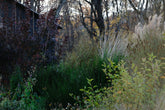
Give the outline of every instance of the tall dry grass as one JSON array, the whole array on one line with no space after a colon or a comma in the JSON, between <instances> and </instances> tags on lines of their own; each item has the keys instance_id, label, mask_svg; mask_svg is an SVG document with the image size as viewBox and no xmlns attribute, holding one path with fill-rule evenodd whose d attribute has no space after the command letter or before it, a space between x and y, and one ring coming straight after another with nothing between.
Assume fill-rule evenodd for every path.
<instances>
[{"instance_id":1,"label":"tall dry grass","mask_svg":"<svg viewBox=\"0 0 165 110\"><path fill-rule=\"evenodd\" d=\"M142 25L139 23L135 28L135 32L131 35L128 38L128 42L129 42L127 46L128 60L127 58L128 63L131 63L140 64L141 59L147 56L147 54L153 53L157 58L157 59L161 59L165 54L165 50L164 43L165 45L165 40L162 40L165 38L163 28L164 30L164 25L162 23L162 15L159 16L155 15L152 17L150 17L149 22L148 24Z\"/></svg>"},{"instance_id":2,"label":"tall dry grass","mask_svg":"<svg viewBox=\"0 0 165 110\"><path fill-rule=\"evenodd\" d=\"M100 40L99 45L99 49L98 47L99 54L102 59L113 59L117 56L120 56L125 57L126 53L126 47L127 49L128 40L124 37L127 36L127 35L128 34L123 31L119 31L116 35L116 32L112 33L110 33L106 36L107 35L102 36L104 40Z\"/></svg>"},{"instance_id":3,"label":"tall dry grass","mask_svg":"<svg viewBox=\"0 0 165 110\"><path fill-rule=\"evenodd\" d=\"M127 63L127 67L130 67L132 63L136 64L138 67L142 67L141 64L141 62L142 58L146 58L148 54L149 54L153 53L154 57L155 55L157 59L163 62L164 62L163 58L165 57L165 26L163 20L162 15L159 16L155 15L154 16L149 18L149 23L144 25L142 25L139 23L135 28L135 32L128 37L127 54L128 52L126 61ZM164 110L165 108L165 87L164 89L165 82L164 78L160 79L160 85L162 85L158 88L160 89L159 93L157 93L156 105L154 109L153 107L153 110ZM163 70L162 68L161 75L163 76L165 72L164 68Z\"/></svg>"}]
</instances>

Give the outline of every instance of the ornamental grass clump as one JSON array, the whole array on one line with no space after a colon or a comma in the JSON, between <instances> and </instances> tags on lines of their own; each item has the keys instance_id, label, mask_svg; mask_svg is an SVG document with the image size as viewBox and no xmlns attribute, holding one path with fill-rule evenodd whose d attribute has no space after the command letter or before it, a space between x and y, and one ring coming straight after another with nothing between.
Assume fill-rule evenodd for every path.
<instances>
[{"instance_id":1,"label":"ornamental grass clump","mask_svg":"<svg viewBox=\"0 0 165 110\"><path fill-rule=\"evenodd\" d=\"M136 26L135 27L135 32L129 36L128 41L129 42L127 48L127 60L126 60L129 65L131 65L133 63L140 65L141 59L145 57L150 53L153 53L157 58L157 59L161 60L162 56L163 58L165 54L165 48L164 46L165 42L164 37L165 39L162 23L162 16L156 16L156 15L152 17L152 20L150 17L148 24L142 25L140 23Z\"/></svg>"}]
</instances>

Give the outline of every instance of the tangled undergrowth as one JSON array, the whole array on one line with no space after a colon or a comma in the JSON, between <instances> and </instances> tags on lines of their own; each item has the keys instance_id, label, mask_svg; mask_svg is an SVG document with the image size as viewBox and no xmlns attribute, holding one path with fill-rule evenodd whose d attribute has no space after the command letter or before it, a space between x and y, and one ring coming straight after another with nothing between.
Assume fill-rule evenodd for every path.
<instances>
[{"instance_id":1,"label":"tangled undergrowth","mask_svg":"<svg viewBox=\"0 0 165 110\"><path fill-rule=\"evenodd\" d=\"M72 52L67 54L67 56L58 64L52 64L42 67L36 69L34 76L30 76L25 80L21 79L21 75L17 74L17 76L14 75L11 79L12 84L10 94L4 94L4 92L1 92L0 97L1 102L0 105L0 109L24 109L41 110L46 108L49 109L55 108L53 109L61 108L65 105L68 105L67 108L77 109L86 109L121 110L163 110L165 107L165 73L165 52L164 48L165 42L164 38L165 38L164 32L160 27L161 23L159 23L162 17L155 17L150 20L149 24L145 25L137 25L134 33L130 34L127 38L121 38L122 34L118 34L117 39L112 41L109 38L99 44L94 44L87 38L82 38L78 44L76 44ZM16 71L15 73L20 73L20 71ZM156 25L152 24L156 22ZM17 83L18 80L21 83ZM74 103L76 99L77 103Z\"/></svg>"}]
</instances>

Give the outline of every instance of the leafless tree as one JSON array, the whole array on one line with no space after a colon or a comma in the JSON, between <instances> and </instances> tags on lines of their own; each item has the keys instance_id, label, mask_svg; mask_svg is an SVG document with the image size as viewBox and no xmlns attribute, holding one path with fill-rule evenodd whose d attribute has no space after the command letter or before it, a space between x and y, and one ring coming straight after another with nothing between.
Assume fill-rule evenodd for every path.
<instances>
[{"instance_id":1,"label":"leafless tree","mask_svg":"<svg viewBox=\"0 0 165 110\"><path fill-rule=\"evenodd\" d=\"M165 0L138 0L140 1L134 0L128 0L130 5L136 13L140 16L141 20L143 20L143 23L148 20L148 16L150 16L154 14L160 15L162 12L164 15L164 21L165 19Z\"/></svg>"},{"instance_id":2,"label":"leafless tree","mask_svg":"<svg viewBox=\"0 0 165 110\"><path fill-rule=\"evenodd\" d=\"M100 35L104 34L105 27L104 23L103 12L103 0L90 0L92 1L86 0L82 0L84 1L80 1L79 4L80 8L79 10L81 14L81 21L84 26L87 30L90 35L91 38L94 38L92 37L97 35L96 31L93 27L93 23L96 23L98 28L99 28L99 35L102 36ZM88 5L89 5L90 10L87 11L89 11L89 15L87 15L85 14L82 6L82 2L84 2ZM90 19L90 26L89 24L85 22L87 18L89 21Z\"/></svg>"}]
</instances>

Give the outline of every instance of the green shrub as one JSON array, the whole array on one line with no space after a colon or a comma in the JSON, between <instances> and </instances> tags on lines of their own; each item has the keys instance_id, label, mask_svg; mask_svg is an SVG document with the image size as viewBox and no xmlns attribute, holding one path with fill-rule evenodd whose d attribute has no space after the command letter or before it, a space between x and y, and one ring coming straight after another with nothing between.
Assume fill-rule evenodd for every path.
<instances>
[{"instance_id":1,"label":"green shrub","mask_svg":"<svg viewBox=\"0 0 165 110\"><path fill-rule=\"evenodd\" d=\"M79 95L82 93L78 90L83 87L88 84L87 83L86 78L94 78L95 80L95 84L99 85L100 86L104 84L105 82L105 75L102 70L103 66L102 67L103 62L101 59L91 58L90 61L89 60L87 65L85 61L81 63L82 64L78 66L76 65L69 65L64 63L60 63L60 65L49 65L45 68L40 68L37 72L37 77L38 81L34 89L40 93L40 95L46 94L44 95L48 96L48 104L52 102L52 103L56 102L57 103L63 103L65 106L68 102L72 103L73 101L73 100L69 95L69 93L73 93L77 95Z\"/></svg>"},{"instance_id":2,"label":"green shrub","mask_svg":"<svg viewBox=\"0 0 165 110\"><path fill-rule=\"evenodd\" d=\"M36 78L30 76L27 80L27 81L22 84L24 85L17 86L17 87L13 93L11 94L9 90L9 92L5 94L1 94L2 100L0 103L0 109L3 110L42 110L42 109L44 110L45 98L41 97L39 97L35 92L34 94L33 87L34 86L36 82ZM19 88L22 86L24 88Z\"/></svg>"},{"instance_id":3,"label":"green shrub","mask_svg":"<svg viewBox=\"0 0 165 110\"><path fill-rule=\"evenodd\" d=\"M159 79L161 75L161 67L162 63L158 60L155 59L155 55L154 57L152 53L147 59L145 58L142 59L142 68L139 68L133 64L132 65L132 72L130 73L128 73L127 69L125 69L124 65L121 65L120 68L122 70L120 74L121 74L121 78L113 81L113 97L115 100L115 105L122 106L126 108L127 109L133 109L131 110L139 109L137 110L146 109L152 109L155 107L156 99L157 96L160 91L160 81Z\"/></svg>"},{"instance_id":4,"label":"green shrub","mask_svg":"<svg viewBox=\"0 0 165 110\"><path fill-rule=\"evenodd\" d=\"M67 103L67 102L69 99L68 95L70 87L71 86L69 80L68 81L69 77L69 76L63 73L57 65L47 65L49 66L38 69L37 73L36 71L38 81L37 82L35 86L35 91L36 91L41 95L45 97L47 97L47 105L49 105L51 103Z\"/></svg>"},{"instance_id":5,"label":"green shrub","mask_svg":"<svg viewBox=\"0 0 165 110\"><path fill-rule=\"evenodd\" d=\"M54 103L58 104L62 103L64 106L68 104L69 101L69 103L73 103L76 101L71 97L69 95L69 93L72 93L81 97L81 92L79 90L85 86L89 85L88 84L86 80L87 78L90 79L94 79L93 84L98 86L98 88L99 88L103 87L108 85L107 84L106 76L102 70L104 68L103 66L103 62L105 62L105 59L101 58L101 57L98 51L97 44L96 44L89 39L87 38L81 38L78 44L74 44L74 49L69 54L68 52L64 60L62 61L57 65L54 64L39 68L37 72L37 77L38 81L35 87L35 90L41 95L45 95L43 96L48 97L47 104L47 105L51 104L49 105L55 106ZM117 55L119 54L114 55L113 59L115 63L114 66L117 65L117 64L122 57L123 56Z\"/></svg>"},{"instance_id":6,"label":"green shrub","mask_svg":"<svg viewBox=\"0 0 165 110\"><path fill-rule=\"evenodd\" d=\"M11 76L10 79L10 91L14 93L17 87L20 86L22 86L18 88L22 89L23 87L22 88L23 84L23 75L22 75L20 67L17 66L15 69L15 70Z\"/></svg>"},{"instance_id":7,"label":"green shrub","mask_svg":"<svg viewBox=\"0 0 165 110\"><path fill-rule=\"evenodd\" d=\"M93 79L87 79L88 85L88 87L85 86L83 89L80 89L81 92L83 92L83 97L81 100L78 95L77 97L75 96L72 95L74 94L70 94L70 96L74 98L76 101L77 99L77 103L78 103L80 108L86 108L91 109L95 108L100 107L100 105L102 102L104 97L108 96L107 95L105 92L107 88L106 87L102 88L98 88L98 86L96 85L93 86Z\"/></svg>"},{"instance_id":8,"label":"green shrub","mask_svg":"<svg viewBox=\"0 0 165 110\"><path fill-rule=\"evenodd\" d=\"M88 84L87 83L86 78L92 78L94 79L94 83L98 85L100 87L104 85L106 81L105 79L105 75L102 70L103 68L102 64L104 62L100 57L98 53L96 45L91 43L89 39L79 40L81 41L77 44L76 44L72 52L68 53L64 60L59 63L61 64L55 65L56 64L49 65L45 68L41 68L36 72L38 81L35 88L42 94L41 92L43 92L42 89L46 88L46 92L49 98L48 99L48 104L52 102L52 103L56 102L57 103L63 103L65 106L68 102L71 103L75 101L69 95L69 93L73 93L77 95L81 95L81 92L78 90Z\"/></svg>"},{"instance_id":9,"label":"green shrub","mask_svg":"<svg viewBox=\"0 0 165 110\"><path fill-rule=\"evenodd\" d=\"M80 90L84 92L85 96L83 99L83 103L85 103L85 107L87 108L94 109L107 109L111 110L115 109L122 110L143 110L150 109L148 110L159 108L157 105L160 102L157 98L165 95L159 95L160 91L161 93L163 92L164 94L164 89L160 89L163 88L159 85L162 83L164 84L164 81L161 81L162 77L163 79L164 77L161 70L162 70L162 64L164 67L164 62L163 64L160 60L156 60L152 53L148 58L143 58L142 61L141 66L143 68L139 68L133 64L132 65L132 69L130 73L126 67L125 69L125 64L122 60L117 66L119 70L120 76L111 73L111 71L116 69L112 69L110 65L105 65L106 69L104 69L105 74L106 74L109 79L113 78L112 82L112 86L108 87L101 88L101 89L97 88L91 84L92 80L88 80L89 86L88 88L86 87ZM165 105L160 104L161 107L160 108L164 106ZM162 98L158 98L161 100L162 100Z\"/></svg>"}]
</instances>

